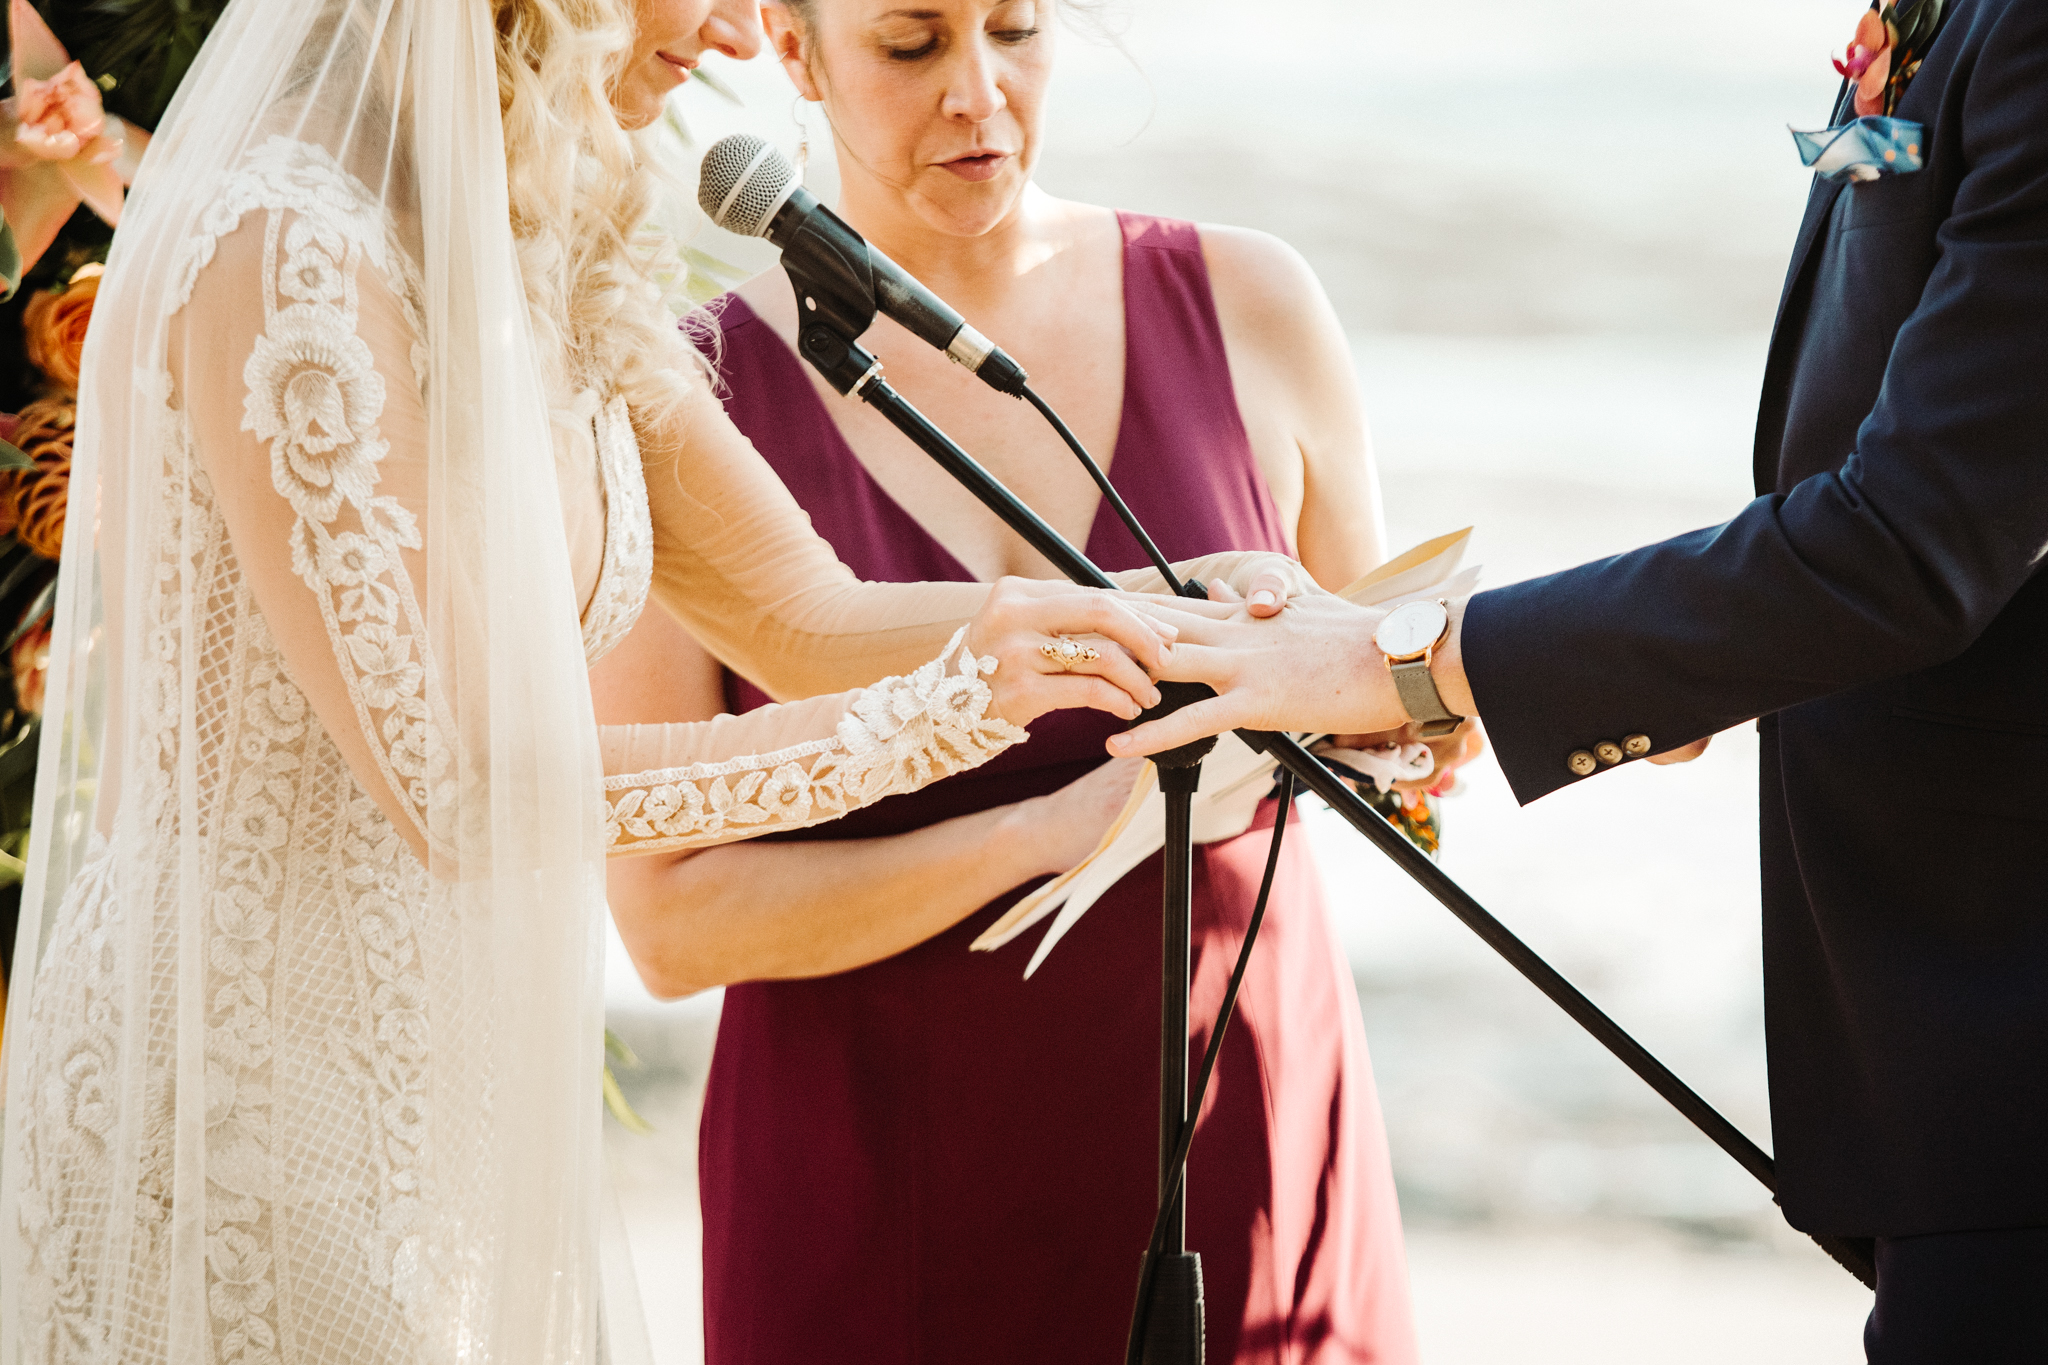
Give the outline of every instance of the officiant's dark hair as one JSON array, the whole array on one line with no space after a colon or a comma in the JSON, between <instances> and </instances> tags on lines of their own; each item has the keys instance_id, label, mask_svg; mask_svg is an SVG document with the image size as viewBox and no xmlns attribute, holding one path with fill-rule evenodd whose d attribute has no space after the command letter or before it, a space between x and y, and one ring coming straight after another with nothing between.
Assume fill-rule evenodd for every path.
<instances>
[{"instance_id":1,"label":"officiant's dark hair","mask_svg":"<svg viewBox=\"0 0 2048 1365\"><path fill-rule=\"evenodd\" d=\"M1051 4L1074 23L1077 29L1106 41L1122 50L1122 31L1127 15L1120 0L1050 0ZM819 5L832 0L769 0L781 5L792 13L804 29L811 28Z\"/></svg>"}]
</instances>

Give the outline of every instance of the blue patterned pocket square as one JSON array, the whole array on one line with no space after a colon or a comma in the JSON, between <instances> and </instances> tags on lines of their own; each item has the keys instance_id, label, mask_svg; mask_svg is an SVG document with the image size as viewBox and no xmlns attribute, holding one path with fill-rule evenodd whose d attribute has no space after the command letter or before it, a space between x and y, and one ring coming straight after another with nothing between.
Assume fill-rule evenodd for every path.
<instances>
[{"instance_id":1,"label":"blue patterned pocket square","mask_svg":"<svg viewBox=\"0 0 2048 1365\"><path fill-rule=\"evenodd\" d=\"M1925 129L1920 123L1879 116L1868 116L1820 131L1791 130L1803 163L1829 180L1869 181L1888 175L1913 173L1923 168L1921 149Z\"/></svg>"}]
</instances>

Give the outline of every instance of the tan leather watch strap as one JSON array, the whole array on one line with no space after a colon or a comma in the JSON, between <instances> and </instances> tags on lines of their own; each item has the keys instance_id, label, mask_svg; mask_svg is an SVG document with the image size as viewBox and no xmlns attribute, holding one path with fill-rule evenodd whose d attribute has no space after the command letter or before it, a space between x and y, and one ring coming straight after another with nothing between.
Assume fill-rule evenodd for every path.
<instances>
[{"instance_id":1,"label":"tan leather watch strap","mask_svg":"<svg viewBox=\"0 0 2048 1365\"><path fill-rule=\"evenodd\" d=\"M1430 672L1430 659L1426 657L1390 665L1391 674L1404 708L1412 719L1421 723L1421 736L1426 739L1439 738L1452 732L1465 719L1451 712L1444 704Z\"/></svg>"}]
</instances>

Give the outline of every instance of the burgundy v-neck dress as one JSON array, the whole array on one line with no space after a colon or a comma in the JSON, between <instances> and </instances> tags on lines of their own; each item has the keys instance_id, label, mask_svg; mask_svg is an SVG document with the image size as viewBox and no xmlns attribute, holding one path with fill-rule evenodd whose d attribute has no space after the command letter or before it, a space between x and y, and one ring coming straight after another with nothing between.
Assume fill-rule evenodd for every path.
<instances>
[{"instance_id":1,"label":"burgundy v-neck dress","mask_svg":"<svg viewBox=\"0 0 2048 1365\"><path fill-rule=\"evenodd\" d=\"M967 947L1025 888L994 901L951 930L888 960L831 977L728 987L701 1124L705 1323L708 1365L1010 1365L1112 1365L1119 1361L1155 1198L1161 861L1155 854L1098 902L1029 982L1021 977L1037 932L991 955ZM1287 840L1272 903L1193 1145L1188 1186L1189 1244L1203 1256L1210 1362L1411 1362L1415 1356L1395 1191L1352 978L1332 933L1306 838ZM1236 548L1287 549L1287 540L1241 424L1197 234L1190 224L1124 214L1125 399L1110 473L1133 509L1173 559ZM791 350L736 297L722 313L725 405L848 565L865 580L967 580L973 576L877 485L842 439ZM834 840L884 836L1056 790L1101 762L1115 720L1090 710L1045 715L1031 738L983 767L789 837ZM1257 890L1277 803L1268 801L1249 833L1196 851L1191 1056L1197 1066ZM1144 566L1141 549L1106 507L1097 514L1085 551L1107 570ZM769 700L745 680L728 678L728 706L742 712Z\"/></svg>"}]
</instances>

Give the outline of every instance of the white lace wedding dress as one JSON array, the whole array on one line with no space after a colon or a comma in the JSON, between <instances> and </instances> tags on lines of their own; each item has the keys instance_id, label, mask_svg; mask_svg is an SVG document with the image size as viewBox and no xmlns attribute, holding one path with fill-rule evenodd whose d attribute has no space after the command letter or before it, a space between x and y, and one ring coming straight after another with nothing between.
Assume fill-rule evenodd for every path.
<instances>
[{"instance_id":1,"label":"white lace wedding dress","mask_svg":"<svg viewBox=\"0 0 2048 1365\"><path fill-rule=\"evenodd\" d=\"M201 309L182 367L239 376L236 432L221 434L221 400L149 375L164 406L161 496L126 551L154 560L132 693L140 751L102 760L122 788L101 793L99 830L55 917L27 1022L13 1153L19 1247L15 1332L26 1363L173 1360L181 1340L220 1365L392 1362L461 1356L447 1335L478 1272L463 1237L489 1187L455 1175L467 1153L447 1149L465 1116L435 1110L475 1102L484 1125L492 1083L477 1029L450 1014L462 921L418 851L451 843L443 812L465 781L447 739L452 717L419 587L425 473L412 457L428 377L417 267L378 202L321 147L273 137L235 167L181 253L173 311ZM607 842L616 850L714 841L822 819L979 762L1024 734L989 714L990 691L957 634L928 666L858 693L710 726L640 727L607 737ZM624 400L585 393L558 408L558 471L588 661L617 643L646 602L656 557L648 490ZM250 336L237 342L233 291L259 279L261 311L244 306ZM203 1075L203 1098L177 1094L179 1075ZM205 854L196 866L168 850L193 839ZM176 1121L201 1103L204 1125Z\"/></svg>"},{"instance_id":2,"label":"white lace wedding dress","mask_svg":"<svg viewBox=\"0 0 2048 1365\"><path fill-rule=\"evenodd\" d=\"M224 11L151 143L102 279L86 350L31 843L7 1010L4 1149L0 1149L0 1365L590 1365L598 1356L604 858L809 824L982 761L1023 734L992 714L986 663L960 649L984 585L859 583L699 382L674 412L629 413L594 355L570 354L548 293L574 187L614 128L525 104L519 204L554 204L565 221L516 240L503 82L510 53L492 0L238 0ZM702 724L598 729L585 664L616 642L650 598L785 704ZM1245 587L1273 556L1217 556L1189 568Z\"/></svg>"}]
</instances>

